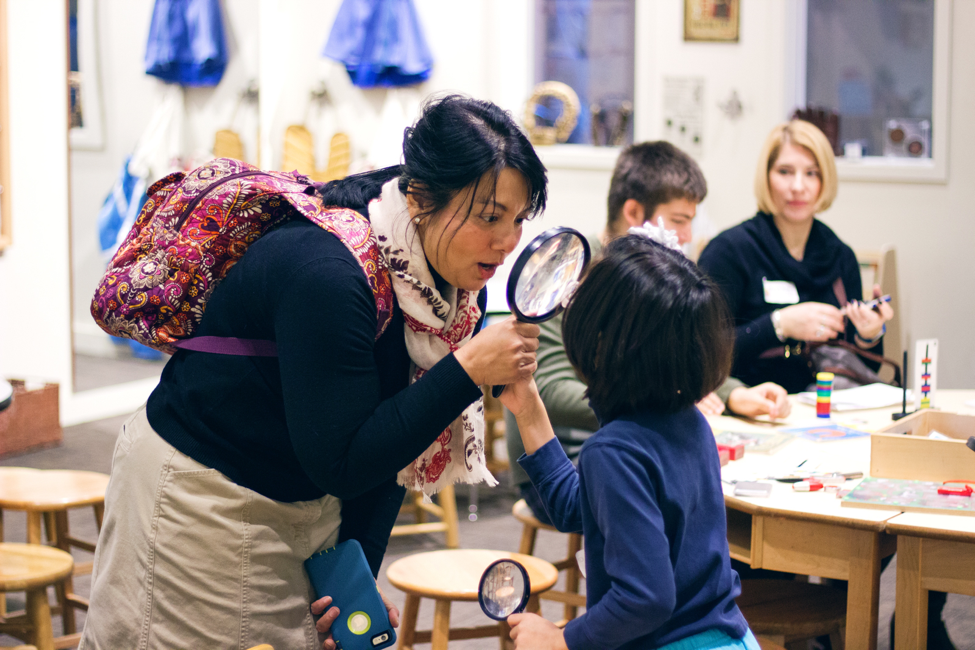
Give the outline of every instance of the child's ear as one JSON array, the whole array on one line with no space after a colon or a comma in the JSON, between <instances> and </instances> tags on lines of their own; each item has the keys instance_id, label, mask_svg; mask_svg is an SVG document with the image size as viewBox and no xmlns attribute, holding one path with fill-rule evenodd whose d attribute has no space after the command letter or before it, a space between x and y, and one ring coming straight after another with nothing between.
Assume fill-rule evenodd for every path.
<instances>
[{"instance_id":1,"label":"child's ear","mask_svg":"<svg viewBox=\"0 0 975 650\"><path fill-rule=\"evenodd\" d=\"M641 227L645 223L646 217L644 206L638 201L632 198L626 200L622 207L621 214L628 228L629 227Z\"/></svg>"}]
</instances>

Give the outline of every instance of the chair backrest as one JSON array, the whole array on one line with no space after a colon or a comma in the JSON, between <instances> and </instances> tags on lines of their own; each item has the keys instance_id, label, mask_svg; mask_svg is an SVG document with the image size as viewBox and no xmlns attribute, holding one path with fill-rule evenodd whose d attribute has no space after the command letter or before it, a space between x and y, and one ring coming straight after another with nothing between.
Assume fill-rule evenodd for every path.
<instances>
[{"instance_id":1,"label":"chair backrest","mask_svg":"<svg viewBox=\"0 0 975 650\"><path fill-rule=\"evenodd\" d=\"M891 305L894 311L894 316L887 324L887 332L884 338L884 356L900 363L905 348L901 330L901 316L904 306L899 300L897 266L895 249L892 244L885 244L877 251L856 251L856 256L860 264L863 283L864 300L872 300L872 288L874 284L879 284L883 293L892 296Z\"/></svg>"}]
</instances>

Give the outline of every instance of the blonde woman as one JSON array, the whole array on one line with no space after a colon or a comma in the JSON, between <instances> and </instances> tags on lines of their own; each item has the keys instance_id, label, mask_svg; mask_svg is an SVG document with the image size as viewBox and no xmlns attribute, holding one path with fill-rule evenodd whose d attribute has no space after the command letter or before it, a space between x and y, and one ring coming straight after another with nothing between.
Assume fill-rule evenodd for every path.
<instances>
[{"instance_id":1,"label":"blonde woman","mask_svg":"<svg viewBox=\"0 0 975 650\"><path fill-rule=\"evenodd\" d=\"M722 288L736 323L735 361L732 375L751 385L769 381L782 385L791 393L801 391L814 381L813 373L801 351L801 343L843 339L873 353L882 354L885 324L894 314L887 302L872 308L859 300L863 295L859 267L853 250L815 216L828 209L837 195L837 174L831 146L822 131L808 122L795 120L775 127L764 144L754 180L759 212L752 218L719 234L704 250L698 263ZM875 298L880 296L879 286L874 287Z\"/></svg>"}]
</instances>

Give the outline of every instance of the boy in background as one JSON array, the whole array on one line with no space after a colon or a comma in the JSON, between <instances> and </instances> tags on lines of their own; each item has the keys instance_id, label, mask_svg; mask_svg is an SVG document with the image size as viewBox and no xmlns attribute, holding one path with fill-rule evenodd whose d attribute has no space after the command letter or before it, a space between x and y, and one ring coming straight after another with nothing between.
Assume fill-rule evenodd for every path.
<instances>
[{"instance_id":1,"label":"boy in background","mask_svg":"<svg viewBox=\"0 0 975 650\"><path fill-rule=\"evenodd\" d=\"M697 163L687 154L666 141L636 143L623 150L617 160L612 177L607 203L607 222L602 234L588 237L594 260L609 242L626 234L631 227L639 227L649 220L656 226L661 218L665 229L676 231L679 243L684 246L692 240L692 224L698 205L707 195L707 183ZM541 324L537 357L538 369L534 375L538 390L560 443L571 458L577 456L580 445L600 426L585 396L586 386L576 375L565 352L562 335L562 316ZM768 383L749 388L735 378L728 378L717 390L700 401L698 407L705 415L716 415L725 411L751 417L767 414L774 419L788 416L790 407L785 389L775 384ZM505 411L506 439L513 481L537 518L546 523L549 519L526 473L515 461L525 452L515 418Z\"/></svg>"}]
</instances>

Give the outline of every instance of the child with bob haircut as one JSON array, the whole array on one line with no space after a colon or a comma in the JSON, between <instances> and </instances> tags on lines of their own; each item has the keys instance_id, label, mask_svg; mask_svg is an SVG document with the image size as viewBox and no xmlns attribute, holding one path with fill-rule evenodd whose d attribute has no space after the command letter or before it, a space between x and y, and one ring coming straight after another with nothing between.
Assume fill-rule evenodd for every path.
<instances>
[{"instance_id":1,"label":"child with bob haircut","mask_svg":"<svg viewBox=\"0 0 975 650\"><path fill-rule=\"evenodd\" d=\"M588 611L561 629L535 614L519 614L508 618L517 650L663 648L680 650L728 648L758 650L759 645L734 601L741 591L738 575L730 566L718 454L711 428L694 404L721 384L731 365L733 338L728 311L711 279L678 251L651 239L653 229L636 229L609 244L603 257L593 264L565 313L563 329L568 358L588 386L587 395L602 427L582 446L576 471L557 442L533 378L510 385L500 398L516 417L527 453L517 460L526 469L557 529L584 532ZM660 229L655 238L676 246L676 238Z\"/></svg>"}]
</instances>

